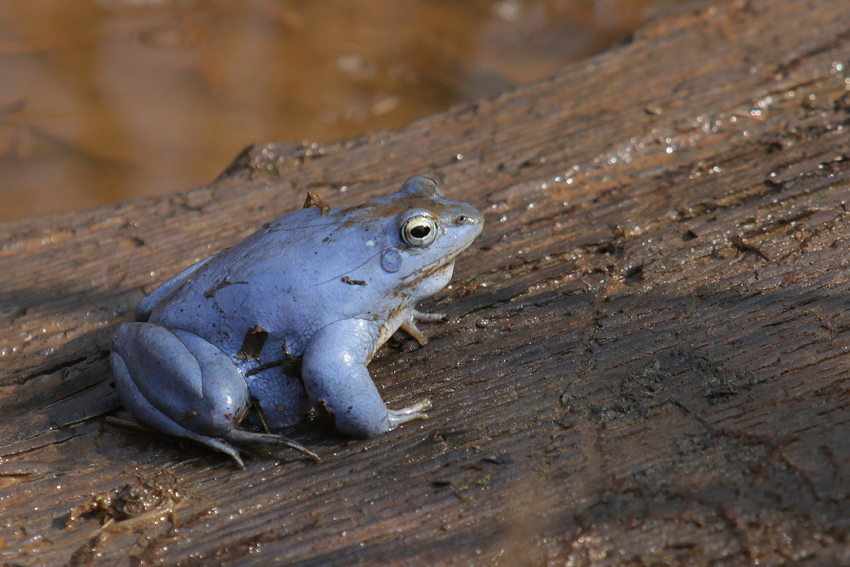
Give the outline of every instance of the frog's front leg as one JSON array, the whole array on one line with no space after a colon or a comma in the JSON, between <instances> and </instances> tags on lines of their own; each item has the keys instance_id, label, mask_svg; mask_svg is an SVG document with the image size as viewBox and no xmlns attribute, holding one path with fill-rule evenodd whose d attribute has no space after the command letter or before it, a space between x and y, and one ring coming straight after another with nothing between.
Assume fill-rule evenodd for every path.
<instances>
[{"instance_id":1,"label":"frog's front leg","mask_svg":"<svg viewBox=\"0 0 850 567\"><path fill-rule=\"evenodd\" d=\"M125 323L118 328L114 337L111 359L117 390L125 408L141 422L169 434L189 438L228 454L242 467L243 463L234 444L240 446L262 444L289 446L316 457L293 442L277 436L249 432L237 429L242 418L249 409L250 398L247 383L232 359L207 341L189 332L149 323Z\"/></svg>"},{"instance_id":2,"label":"frog's front leg","mask_svg":"<svg viewBox=\"0 0 850 567\"><path fill-rule=\"evenodd\" d=\"M302 376L307 393L314 405L330 412L338 430L353 437L364 438L372 437L388 431L403 423L427 417L423 412L431 403L427 400L401 410L388 410L368 372L366 365L374 352L380 332L375 323L359 319L346 319L331 324L318 331L307 344L302 358Z\"/></svg>"}]
</instances>

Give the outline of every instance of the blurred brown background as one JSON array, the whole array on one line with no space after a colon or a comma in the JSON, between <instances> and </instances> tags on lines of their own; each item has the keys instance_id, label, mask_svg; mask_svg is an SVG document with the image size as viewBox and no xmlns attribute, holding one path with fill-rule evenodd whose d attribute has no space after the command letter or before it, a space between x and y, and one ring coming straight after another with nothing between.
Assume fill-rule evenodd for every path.
<instances>
[{"instance_id":1,"label":"blurred brown background","mask_svg":"<svg viewBox=\"0 0 850 567\"><path fill-rule=\"evenodd\" d=\"M300 0L8 0L0 3L0 221L47 213L85 208L133 197L168 193L208 183L249 143L268 141L331 141L369 131L402 127L417 117L445 109L456 102L486 96L554 74L560 66L598 51L625 36L647 16L647 10L661 11L671 0L332 0L320 2Z\"/></svg>"}]
</instances>

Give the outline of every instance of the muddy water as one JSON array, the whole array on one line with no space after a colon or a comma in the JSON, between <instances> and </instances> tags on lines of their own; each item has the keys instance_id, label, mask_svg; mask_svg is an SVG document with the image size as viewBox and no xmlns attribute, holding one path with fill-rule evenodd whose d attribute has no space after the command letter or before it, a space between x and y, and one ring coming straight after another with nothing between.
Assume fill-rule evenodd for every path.
<instances>
[{"instance_id":1,"label":"muddy water","mask_svg":"<svg viewBox=\"0 0 850 567\"><path fill-rule=\"evenodd\" d=\"M658 0L486 0L462 2L441 0L330 0L321 2L273 0L6 0L0 3L0 220L85 208L137 196L164 194L208 183L249 143L265 141L330 141L378 129L393 129L458 102L488 95L551 75L562 65L600 50L629 33L652 10L661 11Z\"/></svg>"}]
</instances>

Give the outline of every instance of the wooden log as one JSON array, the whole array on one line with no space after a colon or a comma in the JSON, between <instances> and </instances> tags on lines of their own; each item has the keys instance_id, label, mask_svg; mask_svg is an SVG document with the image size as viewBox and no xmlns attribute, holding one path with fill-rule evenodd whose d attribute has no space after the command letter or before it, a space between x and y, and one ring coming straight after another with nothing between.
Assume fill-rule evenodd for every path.
<instances>
[{"instance_id":1,"label":"wooden log","mask_svg":"<svg viewBox=\"0 0 850 567\"><path fill-rule=\"evenodd\" d=\"M326 146L265 144L247 149L216 183L181 194L0 225L0 476L0 564L45 565L443 565L724 565L845 564L850 556L850 384L846 367L850 338L847 203L850 197L850 9L836 0L732 0L685 5L678 14L645 25L629 43L568 68L552 79L417 121L406 129ZM449 312L451 322L427 327L430 344L416 349L406 340L381 350L369 368L391 408L429 397L435 403L430 418L371 441L350 441L321 428L300 427L292 435L324 456L320 465L283 451L256 458L240 471L227 458L194 444L114 427L104 420L118 409L107 360L110 335L144 294L181 269L301 205L309 189L336 205L350 205L388 192L416 173L436 178L450 196L470 201L486 214L485 232L459 260L453 287L425 305Z\"/></svg>"}]
</instances>

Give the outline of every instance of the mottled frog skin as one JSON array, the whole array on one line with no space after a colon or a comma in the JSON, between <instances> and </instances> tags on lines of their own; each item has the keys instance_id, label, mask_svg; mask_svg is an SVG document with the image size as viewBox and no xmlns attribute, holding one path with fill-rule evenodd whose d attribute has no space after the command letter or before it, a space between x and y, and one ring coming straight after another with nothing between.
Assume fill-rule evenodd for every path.
<instances>
[{"instance_id":1,"label":"mottled frog skin","mask_svg":"<svg viewBox=\"0 0 850 567\"><path fill-rule=\"evenodd\" d=\"M300 422L314 406L330 414L337 430L356 438L374 437L410 420L422 419L429 400L398 410L387 410L366 368L378 348L399 328L408 332L422 344L426 342L414 321L435 321L442 316L417 312L416 303L448 285L456 258L484 228L482 215L468 204L447 199L433 181L419 176L408 180L397 193L350 208L330 208L320 199L307 200L312 205L276 220L234 246L195 264L161 285L138 305L135 322L122 324L114 334L111 359L117 390L126 409L139 421L167 433L192 439L229 454L241 466L239 449L261 444L286 445L313 454L279 435L246 431L238 426L252 408L257 408L261 423L272 430Z\"/></svg>"}]
</instances>

